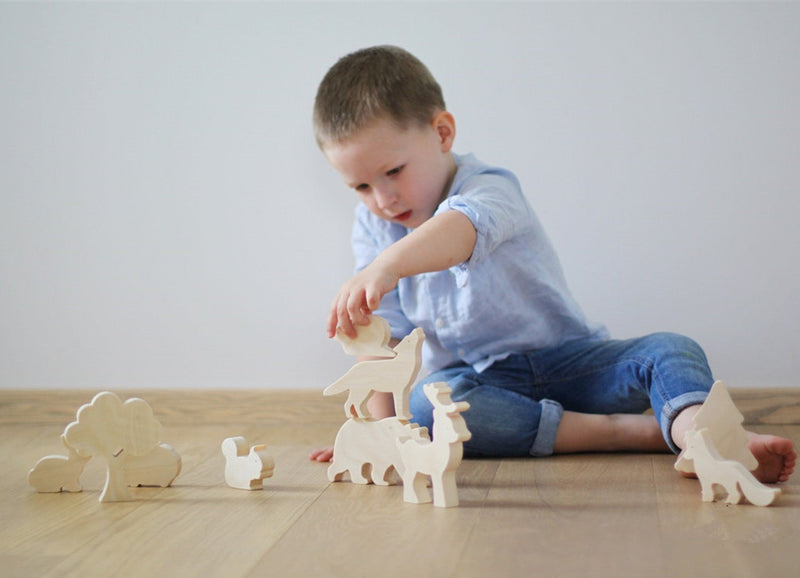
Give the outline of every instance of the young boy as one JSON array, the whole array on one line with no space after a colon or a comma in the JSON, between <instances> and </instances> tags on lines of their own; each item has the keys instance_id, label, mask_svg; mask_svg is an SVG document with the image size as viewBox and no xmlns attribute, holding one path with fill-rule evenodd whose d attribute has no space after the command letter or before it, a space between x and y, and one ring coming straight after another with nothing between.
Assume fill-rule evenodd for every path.
<instances>
[{"instance_id":1,"label":"young boy","mask_svg":"<svg viewBox=\"0 0 800 578\"><path fill-rule=\"evenodd\" d=\"M473 437L464 447L466 456L545 456L553 453L599 451L681 451L685 432L713 382L705 355L693 340L667 332L629 340L610 340L604 327L588 323L569 291L556 255L512 172L485 164L470 155L454 155L455 119L446 109L441 89L426 67L412 55L397 47L381 46L360 50L339 60L321 81L315 101L314 126L318 144L328 160L360 198L352 240L358 273L343 285L332 304L327 329L330 338L339 330L352 338L373 312L388 319L394 343L418 326L426 331L422 362L429 373L423 382L446 381L452 389L452 399L469 401L471 408L464 416ZM760 464L755 476L766 482L787 481L793 471L797 455L789 439L751 434L750 447ZM411 393L411 412L419 425L432 428L432 407L418 386ZM369 410L377 418L393 415L392 396L374 393ZM314 451L312 460L331 460L331 448ZM654 416L641 414L652 406Z\"/></svg>"}]
</instances>

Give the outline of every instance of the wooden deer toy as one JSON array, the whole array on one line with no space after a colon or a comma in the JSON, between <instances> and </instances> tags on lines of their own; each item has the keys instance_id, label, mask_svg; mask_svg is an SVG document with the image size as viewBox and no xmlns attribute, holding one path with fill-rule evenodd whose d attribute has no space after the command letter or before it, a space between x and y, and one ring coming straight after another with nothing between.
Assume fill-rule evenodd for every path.
<instances>
[{"instance_id":1,"label":"wooden deer toy","mask_svg":"<svg viewBox=\"0 0 800 578\"><path fill-rule=\"evenodd\" d=\"M450 396L451 390L445 382L424 384L424 393L434 406L433 441L410 439L401 439L397 441L403 463L404 501L414 503L426 503L432 501L427 489L426 478L430 476L433 492L433 505L440 507L453 507L459 504L455 475L463 456L463 442L469 440L471 435L463 418L460 414L469 408L468 402L453 402Z\"/></svg>"},{"instance_id":2,"label":"wooden deer toy","mask_svg":"<svg viewBox=\"0 0 800 578\"><path fill-rule=\"evenodd\" d=\"M694 469L700 481L702 490L702 501L711 502L716 499L715 486L721 486L727 493L727 504L738 504L742 498L742 494L751 503L757 506L769 506L781 492L781 489L767 487L759 482L740 462L722 458L716 449L710 432L706 427L699 430L689 430L686 435L686 448L684 452L686 458L693 460Z\"/></svg>"},{"instance_id":3,"label":"wooden deer toy","mask_svg":"<svg viewBox=\"0 0 800 578\"><path fill-rule=\"evenodd\" d=\"M395 482L391 473L403 474L403 464L396 441L400 437L430 440L427 428L421 428L415 424L409 424L396 417L391 417L380 420L368 419L348 419L340 429L336 437L334 448L334 459L328 469L328 477L331 482L341 481L345 473L349 473L351 482L361 484L391 485Z\"/></svg>"},{"instance_id":4,"label":"wooden deer toy","mask_svg":"<svg viewBox=\"0 0 800 578\"><path fill-rule=\"evenodd\" d=\"M327 396L349 391L348 397L345 403L346 416L364 419L370 417L366 404L372 391L393 393L396 416L402 420L408 421L412 418L408 410L410 390L419 372L421 365L421 350L425 336L422 328L416 328L394 348L395 358L363 361L355 364L339 379L324 390L323 394Z\"/></svg>"},{"instance_id":5,"label":"wooden deer toy","mask_svg":"<svg viewBox=\"0 0 800 578\"><path fill-rule=\"evenodd\" d=\"M222 443L221 448L226 460L225 473L225 480L228 485L233 488L249 490L258 490L263 488L263 479L272 477L274 469L274 459L267 453L265 445L250 446L244 437L238 436L225 439Z\"/></svg>"}]
</instances>

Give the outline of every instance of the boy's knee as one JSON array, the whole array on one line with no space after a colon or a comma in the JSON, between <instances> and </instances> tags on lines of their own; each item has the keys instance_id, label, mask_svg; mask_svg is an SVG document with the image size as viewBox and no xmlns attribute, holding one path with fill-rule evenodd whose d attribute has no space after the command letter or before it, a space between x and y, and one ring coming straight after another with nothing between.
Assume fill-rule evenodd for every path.
<instances>
[{"instance_id":1,"label":"boy's knee","mask_svg":"<svg viewBox=\"0 0 800 578\"><path fill-rule=\"evenodd\" d=\"M684 335L670 332L659 332L647 336L648 346L665 354L675 354L681 356L686 356L705 360L705 353L699 344L693 339Z\"/></svg>"}]
</instances>

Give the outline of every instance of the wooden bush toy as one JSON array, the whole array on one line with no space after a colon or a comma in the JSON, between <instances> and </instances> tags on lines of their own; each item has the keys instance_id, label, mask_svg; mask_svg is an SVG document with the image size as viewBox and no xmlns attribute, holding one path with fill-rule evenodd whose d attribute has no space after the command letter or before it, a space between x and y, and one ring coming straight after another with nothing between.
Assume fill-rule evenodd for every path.
<instances>
[{"instance_id":1,"label":"wooden bush toy","mask_svg":"<svg viewBox=\"0 0 800 578\"><path fill-rule=\"evenodd\" d=\"M758 462L747 446L748 436L742 425L744 418L735 405L725 384L721 381L715 381L705 401L693 419L693 431L706 428L716 450L723 459L738 461L748 470L753 470L758 466ZM688 473L695 473L693 462L682 452L675 464L676 470Z\"/></svg>"},{"instance_id":2,"label":"wooden bush toy","mask_svg":"<svg viewBox=\"0 0 800 578\"><path fill-rule=\"evenodd\" d=\"M396 483L392 472L402 476L403 470L402 460L396 442L400 436L430 440L427 428L421 428L415 424L410 424L396 417L390 417L381 420L367 419L350 419L346 421L337 434L334 447L334 458L328 469L328 477L331 482L342 480L347 473L352 483L388 485Z\"/></svg>"},{"instance_id":3,"label":"wooden bush toy","mask_svg":"<svg viewBox=\"0 0 800 578\"><path fill-rule=\"evenodd\" d=\"M123 403L113 392L100 392L90 402L80 407L75 420L67 426L61 438L69 452L69 456L47 456L39 460L29 472L28 481L38 492L81 491L80 477L85 465L92 456L99 456L105 459L107 466L107 476L104 488L100 496L100 502L123 501L132 500L128 486L169 486L181 470L181 457L170 445L159 442L161 427L148 404L139 398L132 398Z\"/></svg>"},{"instance_id":4,"label":"wooden bush toy","mask_svg":"<svg viewBox=\"0 0 800 578\"><path fill-rule=\"evenodd\" d=\"M412 419L408 409L410 390L415 381L421 366L421 350L425 336L422 328L416 328L394 348L396 354L394 358L363 361L355 364L347 373L323 391L323 395L334 395L345 391L349 392L345 405L345 415L363 419L371 417L367 409L367 400L373 391L392 393L397 417L407 421ZM381 318L373 315L372 323Z\"/></svg>"},{"instance_id":5,"label":"wooden bush toy","mask_svg":"<svg viewBox=\"0 0 800 578\"><path fill-rule=\"evenodd\" d=\"M258 445L250 446L244 437L237 436L224 439L221 448L226 461L225 470L225 480L228 486L239 489L250 490L258 490L263 488L263 479L271 477L274 471L274 461L267 451L265 445Z\"/></svg>"},{"instance_id":6,"label":"wooden bush toy","mask_svg":"<svg viewBox=\"0 0 800 578\"><path fill-rule=\"evenodd\" d=\"M698 430L690 430L686 436L685 458L692 460L695 471L701 484L702 491L701 496L703 501L712 503L716 498L715 487L721 487L727 494L727 504L739 504L743 495L751 503L757 506L768 506L781 494L781 489L767 487L761 483L738 461L724 459L716 449L709 428L703 428Z\"/></svg>"},{"instance_id":7,"label":"wooden bush toy","mask_svg":"<svg viewBox=\"0 0 800 578\"><path fill-rule=\"evenodd\" d=\"M388 345L391 338L391 331L388 322L380 316L373 315L370 319L370 323L365 326L356 326L357 337L351 338L338 331L334 337L342 346L345 353L355 356L368 356L386 358L394 357L397 353Z\"/></svg>"},{"instance_id":8,"label":"wooden bush toy","mask_svg":"<svg viewBox=\"0 0 800 578\"><path fill-rule=\"evenodd\" d=\"M459 502L455 475L463 456L463 442L469 440L471 435L461 414L470 407L467 402L453 402L450 396L451 390L444 382L425 384L423 388L426 396L434 406L433 415L433 441L414 439L398 439L398 445L403 464L404 501L414 503L426 503L432 500L427 488L427 477L430 477L433 493L433 505L440 507L455 507Z\"/></svg>"},{"instance_id":9,"label":"wooden bush toy","mask_svg":"<svg viewBox=\"0 0 800 578\"><path fill-rule=\"evenodd\" d=\"M69 452L69 456L57 455L51 455L41 458L28 473L28 483L41 493L78 492L82 490L80 478L86 463L90 460L91 456L81 456L65 441L63 434L60 438Z\"/></svg>"},{"instance_id":10,"label":"wooden bush toy","mask_svg":"<svg viewBox=\"0 0 800 578\"><path fill-rule=\"evenodd\" d=\"M182 463L181 457L173 447L165 443L159 443L147 454L139 456L130 456L124 465L124 472L126 483L129 487L169 487L181 471Z\"/></svg>"}]
</instances>

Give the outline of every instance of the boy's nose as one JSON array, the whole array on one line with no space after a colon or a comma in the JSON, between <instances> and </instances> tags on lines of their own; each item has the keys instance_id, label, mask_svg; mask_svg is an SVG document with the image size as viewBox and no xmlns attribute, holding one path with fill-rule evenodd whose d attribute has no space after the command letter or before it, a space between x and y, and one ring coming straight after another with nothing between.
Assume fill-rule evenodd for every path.
<instances>
[{"instance_id":1,"label":"boy's nose","mask_svg":"<svg viewBox=\"0 0 800 578\"><path fill-rule=\"evenodd\" d=\"M393 190L381 189L376 189L375 194L377 203L379 208L383 210L390 208L395 203L397 199L397 195Z\"/></svg>"}]
</instances>

